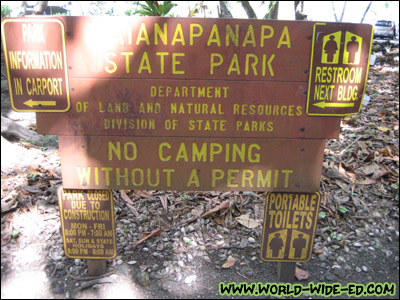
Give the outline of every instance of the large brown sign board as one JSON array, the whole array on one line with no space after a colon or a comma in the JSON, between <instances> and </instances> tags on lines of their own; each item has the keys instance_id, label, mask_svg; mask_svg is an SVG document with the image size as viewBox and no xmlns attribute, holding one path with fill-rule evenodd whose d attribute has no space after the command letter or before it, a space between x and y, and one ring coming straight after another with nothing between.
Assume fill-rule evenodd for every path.
<instances>
[{"instance_id":1,"label":"large brown sign board","mask_svg":"<svg viewBox=\"0 0 400 300\"><path fill-rule=\"evenodd\" d=\"M38 114L38 132L45 134L72 135L231 137L338 138L340 118L313 118L306 115L306 101L312 41L313 22L216 19L164 18L148 17L144 18L60 17L65 25L67 34L66 39L72 104L70 112L63 114ZM194 112L198 106L201 112Z\"/></svg>"},{"instance_id":2,"label":"large brown sign board","mask_svg":"<svg viewBox=\"0 0 400 300\"><path fill-rule=\"evenodd\" d=\"M3 19L1 25L1 32L5 56L5 60L12 108L17 111L56 112L64 112L69 110L70 105L66 53L64 23L58 19L34 18L21 18L17 19Z\"/></svg>"},{"instance_id":3,"label":"large brown sign board","mask_svg":"<svg viewBox=\"0 0 400 300\"><path fill-rule=\"evenodd\" d=\"M307 107L307 113L310 115L323 116L336 116L357 114L361 108L366 85L369 66L369 61L373 36L373 30L371 25L349 24L334 24L318 23L314 25L313 40Z\"/></svg>"},{"instance_id":4,"label":"large brown sign board","mask_svg":"<svg viewBox=\"0 0 400 300\"><path fill-rule=\"evenodd\" d=\"M318 214L320 202L320 196L319 192L313 193L271 192L269 192L266 198L262 244L260 256L262 260L267 261L290 262L307 262L311 257Z\"/></svg>"},{"instance_id":5,"label":"large brown sign board","mask_svg":"<svg viewBox=\"0 0 400 300\"><path fill-rule=\"evenodd\" d=\"M309 116L307 101L310 77L310 62L320 59L312 53L317 44L317 23L299 21L172 18L147 17L143 18L79 17L33 18L37 22L62 24L66 58L63 67L67 67L71 107L64 113L49 112L37 113L39 133L59 135L65 187L83 189L122 188L201 190L258 190L311 191L318 190L323 152L323 138L338 138L340 118ZM228 144L247 152L252 145L258 145L262 150L261 161L229 161L230 154L225 153ZM207 145L204 151L215 154L215 160L209 157L202 161L187 161L183 148L192 149L202 158L203 145ZM340 29L355 33L368 31L369 25L340 24ZM30 22L30 18L18 18L2 21L4 29L9 23ZM157 170L161 173L159 182L155 187L152 175L146 170ZM328 30L338 25L329 23L322 28L328 37ZM120 157L116 158L109 152L119 146ZM164 151L171 151L175 158L166 160ZM91 181L84 182L88 169L91 173ZM133 147L138 150L137 157L131 158ZM281 179L272 183L272 178L286 177L286 181ZM143 171L143 182L131 176L141 176ZM226 156L216 154L220 149ZM4 46L9 39L3 38Z\"/></svg>"},{"instance_id":6,"label":"large brown sign board","mask_svg":"<svg viewBox=\"0 0 400 300\"><path fill-rule=\"evenodd\" d=\"M111 190L80 190L64 189L61 185L58 189L58 196L63 237L65 254L70 258L103 259L113 259L116 255L116 248L114 218L113 201L113 196Z\"/></svg>"},{"instance_id":7,"label":"large brown sign board","mask_svg":"<svg viewBox=\"0 0 400 300\"><path fill-rule=\"evenodd\" d=\"M324 147L324 140L284 139L226 139L211 138L207 139L139 137L75 136L59 136L63 183L65 188L93 189L129 189L174 190L212 190L263 191L267 190L294 191L307 191L319 189Z\"/></svg>"}]
</instances>

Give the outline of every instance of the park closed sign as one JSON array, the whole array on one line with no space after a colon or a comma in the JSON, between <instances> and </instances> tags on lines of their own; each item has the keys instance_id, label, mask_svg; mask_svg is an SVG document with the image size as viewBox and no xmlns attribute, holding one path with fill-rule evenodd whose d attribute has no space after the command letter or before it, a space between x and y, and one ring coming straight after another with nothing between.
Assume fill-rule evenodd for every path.
<instances>
[{"instance_id":1,"label":"park closed sign","mask_svg":"<svg viewBox=\"0 0 400 300\"><path fill-rule=\"evenodd\" d=\"M272 261L306 261L309 257L319 205L319 192L325 139L338 138L340 131L340 116L358 113L365 90L373 26L360 24L264 20L141 17L62 17L8 18L2 19L2 39L12 104L16 111L36 111L38 133L58 135L63 179L62 206L78 205L85 215L97 214L96 210L105 211L109 202L95 204L86 199L100 190L118 189L123 190L266 191L279 193L274 199L307 195L307 205L300 217L295 204L286 209L287 222L297 223L303 220L298 229L279 226L277 201L271 202L274 194L269 194L268 214L264 223L270 225L265 236L262 259ZM71 257L79 254L96 259L115 256L111 224L105 216L96 225L71 218L72 225L65 223L68 241L65 245ZM106 238L96 240L88 233L98 228ZM95 244L104 245L104 253L92 249L91 238ZM81 232L72 235L72 226ZM78 197L77 190L88 191ZM268 219L275 213L275 222ZM76 201L69 193L81 199Z\"/></svg>"}]
</instances>

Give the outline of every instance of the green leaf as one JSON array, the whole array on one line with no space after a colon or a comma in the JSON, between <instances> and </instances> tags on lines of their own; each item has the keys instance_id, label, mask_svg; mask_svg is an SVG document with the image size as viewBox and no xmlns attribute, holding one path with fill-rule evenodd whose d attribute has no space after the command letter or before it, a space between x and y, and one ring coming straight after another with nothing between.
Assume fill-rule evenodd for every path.
<instances>
[{"instance_id":1,"label":"green leaf","mask_svg":"<svg viewBox=\"0 0 400 300\"><path fill-rule=\"evenodd\" d=\"M325 212L321 212L318 214L319 218L325 219L324 218L326 217L326 213Z\"/></svg>"},{"instance_id":2,"label":"green leaf","mask_svg":"<svg viewBox=\"0 0 400 300\"><path fill-rule=\"evenodd\" d=\"M350 211L346 208L342 206L339 206L339 211L344 214L348 212Z\"/></svg>"},{"instance_id":3,"label":"green leaf","mask_svg":"<svg viewBox=\"0 0 400 300\"><path fill-rule=\"evenodd\" d=\"M15 238L19 236L20 232L18 231L14 231L9 234L12 238Z\"/></svg>"}]
</instances>

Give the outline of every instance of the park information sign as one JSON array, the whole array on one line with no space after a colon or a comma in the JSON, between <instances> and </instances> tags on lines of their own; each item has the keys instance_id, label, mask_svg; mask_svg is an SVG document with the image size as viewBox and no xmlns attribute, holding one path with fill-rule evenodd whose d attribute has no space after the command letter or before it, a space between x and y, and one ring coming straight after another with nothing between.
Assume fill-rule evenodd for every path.
<instances>
[{"instance_id":1,"label":"park information sign","mask_svg":"<svg viewBox=\"0 0 400 300\"><path fill-rule=\"evenodd\" d=\"M66 190L61 185L58 189L58 196L64 245L65 254L70 258L105 259L113 259L116 255L116 248L114 218L113 201L112 191L108 190Z\"/></svg>"},{"instance_id":2,"label":"park information sign","mask_svg":"<svg viewBox=\"0 0 400 300\"><path fill-rule=\"evenodd\" d=\"M287 193L271 192L267 194L265 210L263 236L260 256L262 260L267 261L302 262L308 261L311 257L319 207L320 203L320 195L318 192L314 193Z\"/></svg>"},{"instance_id":3,"label":"park information sign","mask_svg":"<svg viewBox=\"0 0 400 300\"><path fill-rule=\"evenodd\" d=\"M21 18L17 19L5 19L1 25L1 32L5 56L5 60L12 108L17 111L50 112L64 112L69 110L70 104L67 68L64 23L57 19L29 18Z\"/></svg>"}]
</instances>

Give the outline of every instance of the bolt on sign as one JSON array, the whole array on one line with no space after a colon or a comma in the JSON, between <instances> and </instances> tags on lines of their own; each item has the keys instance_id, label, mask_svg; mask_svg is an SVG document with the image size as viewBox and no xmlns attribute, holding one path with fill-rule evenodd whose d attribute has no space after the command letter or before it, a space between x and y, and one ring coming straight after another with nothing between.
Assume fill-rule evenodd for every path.
<instances>
[{"instance_id":1,"label":"bolt on sign","mask_svg":"<svg viewBox=\"0 0 400 300\"><path fill-rule=\"evenodd\" d=\"M318 23L314 25L312 50L307 105L307 114L317 116L339 116L357 114L361 108L367 81L371 48L373 37L373 29L371 25L363 24L338 24Z\"/></svg>"},{"instance_id":2,"label":"bolt on sign","mask_svg":"<svg viewBox=\"0 0 400 300\"><path fill-rule=\"evenodd\" d=\"M266 198L263 233L260 257L264 261L293 262L307 262L311 257L318 214L320 203L320 195L318 192L314 193L298 193L276 192L269 192Z\"/></svg>"},{"instance_id":3,"label":"bolt on sign","mask_svg":"<svg viewBox=\"0 0 400 300\"><path fill-rule=\"evenodd\" d=\"M113 201L112 190L78 190L64 189L61 185L58 189L58 195L65 254L70 258L97 259L113 259L116 255L116 248Z\"/></svg>"},{"instance_id":4,"label":"bolt on sign","mask_svg":"<svg viewBox=\"0 0 400 300\"><path fill-rule=\"evenodd\" d=\"M3 42L4 52L12 108L16 111L47 112L64 112L69 110L70 106L65 39L64 23L57 19L35 18L25 18L11 19L7 18L2 21L1 28L1 33Z\"/></svg>"}]
</instances>

